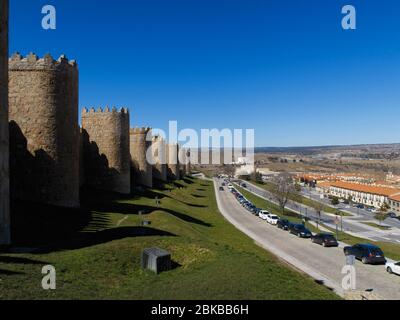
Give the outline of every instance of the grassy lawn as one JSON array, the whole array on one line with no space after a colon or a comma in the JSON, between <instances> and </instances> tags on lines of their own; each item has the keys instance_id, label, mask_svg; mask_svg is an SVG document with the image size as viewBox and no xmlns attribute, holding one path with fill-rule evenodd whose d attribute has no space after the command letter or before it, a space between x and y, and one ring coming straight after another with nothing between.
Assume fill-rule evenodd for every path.
<instances>
[{"instance_id":1,"label":"grassy lawn","mask_svg":"<svg viewBox=\"0 0 400 320\"><path fill-rule=\"evenodd\" d=\"M364 224L384 231L391 230L391 227L377 224L378 223L369 222L368 222L364 223Z\"/></svg>"},{"instance_id":2,"label":"grassy lawn","mask_svg":"<svg viewBox=\"0 0 400 320\"><path fill-rule=\"evenodd\" d=\"M98 192L85 194L82 208L78 210L61 209L21 203L12 204L14 240L19 248L30 248L36 251L29 253L10 253L4 251L0 253L0 299L192 299L196 300L233 299L253 299L260 300L283 299L339 299L336 295L328 289L314 282L311 278L293 270L259 247L249 238L237 230L222 217L217 208L212 182L188 179L148 192L141 195L122 197ZM143 249L149 247L159 247L171 251L175 270L157 275L140 269L140 255ZM57 269L57 291L45 291L41 289L41 268L49 263ZM143 213L143 218L151 222L150 227L142 227L139 212ZM161 200L160 208L156 206L156 196Z\"/></svg>"},{"instance_id":3,"label":"grassy lawn","mask_svg":"<svg viewBox=\"0 0 400 320\"><path fill-rule=\"evenodd\" d=\"M352 216L351 215L347 213L336 209L327 205L322 204L314 200L308 198L304 196L297 194L290 197L290 200L297 202L312 208L317 209L320 207L324 212L332 214L337 214L339 211L344 217L348 216ZM274 193L274 185L271 183L261 183L252 181L252 183L253 183L269 192Z\"/></svg>"}]
</instances>

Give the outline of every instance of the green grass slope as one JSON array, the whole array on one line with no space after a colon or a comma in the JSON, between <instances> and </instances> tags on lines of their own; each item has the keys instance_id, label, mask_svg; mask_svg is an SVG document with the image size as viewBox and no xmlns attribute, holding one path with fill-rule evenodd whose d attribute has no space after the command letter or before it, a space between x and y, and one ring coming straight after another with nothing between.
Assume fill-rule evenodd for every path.
<instances>
[{"instance_id":1,"label":"green grass slope","mask_svg":"<svg viewBox=\"0 0 400 320\"><path fill-rule=\"evenodd\" d=\"M14 237L19 248L29 248L36 251L30 253L18 253L0 252L0 299L192 299L196 300L233 299L251 299L260 300L283 299L339 299L331 291L280 262L227 222L218 211L212 183L193 179L187 179L170 186L129 197L120 197L103 193L85 194L82 209L76 211L51 208L29 204L13 204ZM158 247L171 251L175 270L157 275L140 268L140 256L143 248ZM57 290L45 291L41 289L42 267L49 264L57 269ZM141 219L152 221L150 227L141 227ZM161 202L159 208L155 202L156 196Z\"/></svg>"}]
</instances>

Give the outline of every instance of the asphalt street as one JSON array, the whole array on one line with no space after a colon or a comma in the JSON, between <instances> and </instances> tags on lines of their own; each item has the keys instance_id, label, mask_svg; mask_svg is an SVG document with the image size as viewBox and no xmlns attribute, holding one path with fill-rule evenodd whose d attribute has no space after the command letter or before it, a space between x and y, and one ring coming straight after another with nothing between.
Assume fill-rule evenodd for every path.
<instances>
[{"instance_id":1,"label":"asphalt street","mask_svg":"<svg viewBox=\"0 0 400 320\"><path fill-rule=\"evenodd\" d=\"M221 212L229 222L253 239L258 244L293 266L301 270L320 282L333 289L339 294L343 296L342 281L344 276L342 272L345 265L346 261L342 248L325 248L314 244L309 240L299 238L266 223L266 222L251 214L240 205L232 194L227 189L219 192L220 180L214 179L218 205ZM360 262L356 262L356 286L358 291L364 291L372 289L374 293L383 299L396 300L400 299L400 277L393 275L389 275L386 271L384 266L376 266L364 265Z\"/></svg>"}]
</instances>

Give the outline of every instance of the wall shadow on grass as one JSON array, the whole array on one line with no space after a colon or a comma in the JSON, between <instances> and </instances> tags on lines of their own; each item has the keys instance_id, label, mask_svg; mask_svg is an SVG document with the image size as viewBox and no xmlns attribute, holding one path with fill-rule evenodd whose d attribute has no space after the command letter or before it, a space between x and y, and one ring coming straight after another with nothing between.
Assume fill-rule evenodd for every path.
<instances>
[{"instance_id":1,"label":"wall shadow on grass","mask_svg":"<svg viewBox=\"0 0 400 320\"><path fill-rule=\"evenodd\" d=\"M158 236L177 236L168 232L151 228L139 227L115 227L110 218L110 212L125 214L138 214L139 210L149 214L158 208L121 203L115 203L100 196L98 204L92 199L86 199L82 201L82 207L79 209L63 208L29 202L13 201L11 206L12 220L12 241L13 245L8 252L20 248L30 248L31 253L46 253L63 250L83 248L126 238ZM119 197L110 193L108 199Z\"/></svg>"},{"instance_id":2,"label":"wall shadow on grass","mask_svg":"<svg viewBox=\"0 0 400 320\"><path fill-rule=\"evenodd\" d=\"M176 237L176 235L172 233L165 231L152 228L135 226L136 227L120 227L102 230L103 231L89 232L82 232L78 234L73 238L69 241L62 244L55 250L72 250L80 249L93 246L127 238L148 237L154 236L171 237ZM45 254L54 251L56 248L48 247L43 247L36 251L37 253Z\"/></svg>"},{"instance_id":3,"label":"wall shadow on grass","mask_svg":"<svg viewBox=\"0 0 400 320\"><path fill-rule=\"evenodd\" d=\"M0 275L11 276L19 275L23 275L25 273L18 272L7 270L0 269Z\"/></svg>"},{"instance_id":4,"label":"wall shadow on grass","mask_svg":"<svg viewBox=\"0 0 400 320\"><path fill-rule=\"evenodd\" d=\"M6 266L7 268L7 264L16 265L38 265L43 266L48 264L47 262L32 260L27 258L23 258L12 256L8 256L0 255L0 263ZM18 275L22 275L25 274L21 272L8 270L4 269L0 269L0 275L11 276Z\"/></svg>"},{"instance_id":5,"label":"wall shadow on grass","mask_svg":"<svg viewBox=\"0 0 400 320\"><path fill-rule=\"evenodd\" d=\"M50 245L65 242L72 238L79 232L85 228L90 223L97 226L98 229L105 228L109 225L109 218L100 216L93 217L92 213L84 207L79 209L63 208L47 205L30 202L18 201L12 201L11 206L11 216L12 242L14 247L36 247L46 245Z\"/></svg>"},{"instance_id":6,"label":"wall shadow on grass","mask_svg":"<svg viewBox=\"0 0 400 320\"><path fill-rule=\"evenodd\" d=\"M92 190L83 192L82 205L80 209L63 208L35 203L19 201L12 201L11 211L12 215L12 229L13 245L12 250L19 248L32 248L31 253L46 253L63 250L77 249L105 243L126 238L159 236L176 237L176 235L165 231L141 226L123 227L116 227L111 220L110 213L129 215L136 215L140 213L149 214L155 211L162 211L183 221L207 227L211 227L213 225L178 211L162 208L162 201L160 208L156 207L156 202L153 207L124 202L128 197L112 193ZM144 195L157 197L162 200L161 195L147 189ZM195 204L186 204L190 206L200 206Z\"/></svg>"}]
</instances>

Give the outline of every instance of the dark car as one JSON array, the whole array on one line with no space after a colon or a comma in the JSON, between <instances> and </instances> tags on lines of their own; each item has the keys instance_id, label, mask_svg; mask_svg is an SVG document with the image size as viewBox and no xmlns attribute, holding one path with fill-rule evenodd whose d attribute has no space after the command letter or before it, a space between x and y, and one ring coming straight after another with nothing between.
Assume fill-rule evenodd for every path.
<instances>
[{"instance_id":1,"label":"dark car","mask_svg":"<svg viewBox=\"0 0 400 320\"><path fill-rule=\"evenodd\" d=\"M219 189L220 191L224 191L224 187L221 186Z\"/></svg>"},{"instance_id":2,"label":"dark car","mask_svg":"<svg viewBox=\"0 0 400 320\"><path fill-rule=\"evenodd\" d=\"M344 249L344 254L347 256L354 256L358 260L362 261L363 264L372 264L383 265L387 262L384 255L383 251L378 247L374 245L366 244L355 244L357 245L346 247Z\"/></svg>"},{"instance_id":3,"label":"dark car","mask_svg":"<svg viewBox=\"0 0 400 320\"><path fill-rule=\"evenodd\" d=\"M285 219L280 219L277 224L277 227L280 229L287 231L289 230L291 224L289 220Z\"/></svg>"},{"instance_id":4,"label":"dark car","mask_svg":"<svg viewBox=\"0 0 400 320\"><path fill-rule=\"evenodd\" d=\"M313 243L321 245L325 247L338 247L339 245L338 241L336 239L332 234L322 233L321 234L313 235L311 239Z\"/></svg>"},{"instance_id":5,"label":"dark car","mask_svg":"<svg viewBox=\"0 0 400 320\"><path fill-rule=\"evenodd\" d=\"M304 225L300 224L291 224L289 227L289 232L301 238L311 238L312 236L312 234Z\"/></svg>"},{"instance_id":6,"label":"dark car","mask_svg":"<svg viewBox=\"0 0 400 320\"><path fill-rule=\"evenodd\" d=\"M396 214L397 213L392 212L391 211L388 215L389 218L396 219L400 217Z\"/></svg>"}]
</instances>

